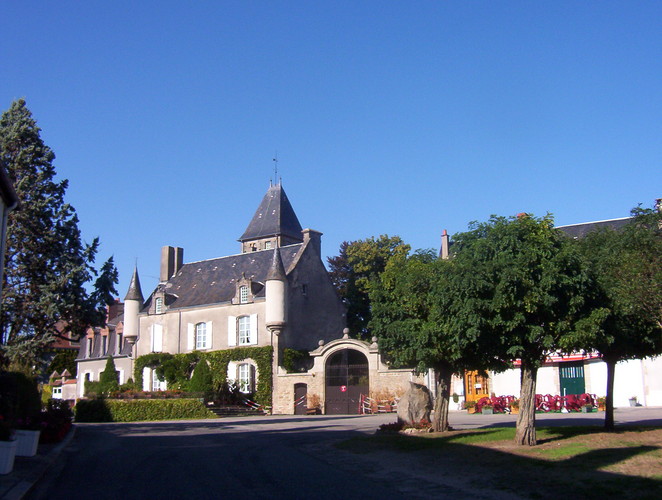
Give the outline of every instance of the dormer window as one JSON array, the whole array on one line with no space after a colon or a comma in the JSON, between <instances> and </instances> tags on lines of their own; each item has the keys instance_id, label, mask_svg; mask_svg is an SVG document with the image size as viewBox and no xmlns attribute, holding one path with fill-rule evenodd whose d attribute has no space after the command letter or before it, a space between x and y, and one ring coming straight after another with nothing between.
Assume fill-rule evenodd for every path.
<instances>
[{"instance_id":1,"label":"dormer window","mask_svg":"<svg viewBox=\"0 0 662 500\"><path fill-rule=\"evenodd\" d=\"M161 297L157 297L155 300L155 314L162 314L163 312L163 298Z\"/></svg>"},{"instance_id":2,"label":"dormer window","mask_svg":"<svg viewBox=\"0 0 662 500\"><path fill-rule=\"evenodd\" d=\"M243 284L240 288L239 292L240 298L240 303L243 304L248 303L248 286L244 285Z\"/></svg>"}]
</instances>

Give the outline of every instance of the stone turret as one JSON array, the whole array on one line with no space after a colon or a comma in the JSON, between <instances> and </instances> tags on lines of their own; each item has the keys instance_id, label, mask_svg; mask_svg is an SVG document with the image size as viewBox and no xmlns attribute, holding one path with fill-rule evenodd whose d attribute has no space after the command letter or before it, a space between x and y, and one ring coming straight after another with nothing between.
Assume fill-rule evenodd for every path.
<instances>
[{"instance_id":1,"label":"stone turret","mask_svg":"<svg viewBox=\"0 0 662 500\"><path fill-rule=\"evenodd\" d=\"M139 332L139 322L138 313L144 301L141 289L137 268L136 266L131 280L127 294L124 300L124 338L133 346L138 338Z\"/></svg>"},{"instance_id":2,"label":"stone turret","mask_svg":"<svg viewBox=\"0 0 662 500\"><path fill-rule=\"evenodd\" d=\"M285 271L281 257L279 248L277 246L274 250L271 266L265 280L266 310L266 327L278 335L286 323L286 290L287 280Z\"/></svg>"}]
</instances>

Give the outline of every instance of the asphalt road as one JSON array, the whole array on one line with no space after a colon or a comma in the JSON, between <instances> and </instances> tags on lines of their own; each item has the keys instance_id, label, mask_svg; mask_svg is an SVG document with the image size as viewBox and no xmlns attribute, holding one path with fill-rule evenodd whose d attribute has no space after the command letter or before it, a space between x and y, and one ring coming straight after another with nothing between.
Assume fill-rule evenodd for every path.
<instances>
[{"instance_id":1,"label":"asphalt road","mask_svg":"<svg viewBox=\"0 0 662 500\"><path fill-rule=\"evenodd\" d=\"M392 499L419 497L454 498L453 493L420 480L401 476L389 482L387 470L377 476L364 465L360 456L338 451L332 443L354 436L373 433L381 423L395 421L395 414L386 415L346 417L320 416L297 417L293 416L254 417L212 420L121 424L78 424L76 435L57 463L26 497L31 500L50 499L178 499L182 498L211 499L257 498L284 499L312 498L319 499L387 498ZM514 425L515 415L468 415L464 412L451 412L450 421L453 428L470 428ZM616 424L662 425L662 408L624 408L616 411ZM601 425L604 413L563 415L559 414L538 415L538 425Z\"/></svg>"},{"instance_id":2,"label":"asphalt road","mask_svg":"<svg viewBox=\"0 0 662 500\"><path fill-rule=\"evenodd\" d=\"M366 432L372 433L381 422L393 420L393 415L369 417L255 417L199 421L122 424L79 424L75 438L56 464L26 498L33 499L171 499L188 498L205 499L264 498L284 499L309 498L372 498L383 495L387 498L405 498L396 494L385 484L376 482L351 469L333 467L325 460L324 450L330 442Z\"/></svg>"}]
</instances>

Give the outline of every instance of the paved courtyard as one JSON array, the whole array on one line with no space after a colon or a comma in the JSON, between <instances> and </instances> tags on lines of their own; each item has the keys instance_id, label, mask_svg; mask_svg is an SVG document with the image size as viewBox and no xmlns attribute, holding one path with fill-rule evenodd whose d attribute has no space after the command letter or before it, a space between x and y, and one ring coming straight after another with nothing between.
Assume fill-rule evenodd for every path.
<instances>
[{"instance_id":1,"label":"paved courtyard","mask_svg":"<svg viewBox=\"0 0 662 500\"><path fill-rule=\"evenodd\" d=\"M26 498L34 499L177 498L379 498L466 498L474 496L474 491L448 488L448 483L443 481L443 470L427 476L422 475L415 465L380 463L361 455L340 451L332 445L346 438L374 433L380 424L395 421L395 414L369 416L279 416L190 421L119 424L78 424L74 437ZM457 429L514 425L516 417L508 415L468 415L464 412L450 412L451 425ZM616 424L638 424L662 426L662 408L623 408L616 411ZM605 413L538 415L538 425L601 425Z\"/></svg>"}]
</instances>

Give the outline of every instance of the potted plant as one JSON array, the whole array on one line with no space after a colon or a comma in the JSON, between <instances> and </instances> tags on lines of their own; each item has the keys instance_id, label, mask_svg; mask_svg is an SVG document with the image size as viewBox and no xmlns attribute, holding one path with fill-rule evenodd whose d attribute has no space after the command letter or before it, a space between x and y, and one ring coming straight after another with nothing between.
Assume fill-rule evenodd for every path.
<instances>
[{"instance_id":1,"label":"potted plant","mask_svg":"<svg viewBox=\"0 0 662 500\"><path fill-rule=\"evenodd\" d=\"M638 397L634 396L630 398L629 399L629 404L631 407L635 407L638 405L637 398Z\"/></svg>"},{"instance_id":2,"label":"potted plant","mask_svg":"<svg viewBox=\"0 0 662 500\"><path fill-rule=\"evenodd\" d=\"M310 394L307 398L308 405L307 412L308 415L314 415L321 414L321 399L319 395L315 394Z\"/></svg>"},{"instance_id":3,"label":"potted plant","mask_svg":"<svg viewBox=\"0 0 662 500\"><path fill-rule=\"evenodd\" d=\"M464 406L468 413L471 414L475 413L476 402L474 401L465 401L464 404Z\"/></svg>"},{"instance_id":4,"label":"potted plant","mask_svg":"<svg viewBox=\"0 0 662 500\"><path fill-rule=\"evenodd\" d=\"M598 397L597 401L598 405L598 410L601 411L605 411L606 407L606 397L604 396L600 396L602 397Z\"/></svg>"},{"instance_id":5,"label":"potted plant","mask_svg":"<svg viewBox=\"0 0 662 500\"><path fill-rule=\"evenodd\" d=\"M9 422L0 414L0 474L9 474L13 469L16 447L16 442L14 439L14 432Z\"/></svg>"},{"instance_id":6,"label":"potted plant","mask_svg":"<svg viewBox=\"0 0 662 500\"><path fill-rule=\"evenodd\" d=\"M483 414L489 415L493 414L493 406L489 404L487 404L483 406L482 405L481 412Z\"/></svg>"},{"instance_id":7,"label":"potted plant","mask_svg":"<svg viewBox=\"0 0 662 500\"><path fill-rule=\"evenodd\" d=\"M520 401L519 399L513 399L510 404L510 408L511 414L517 414L519 413L519 409Z\"/></svg>"}]
</instances>

